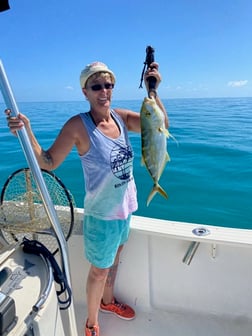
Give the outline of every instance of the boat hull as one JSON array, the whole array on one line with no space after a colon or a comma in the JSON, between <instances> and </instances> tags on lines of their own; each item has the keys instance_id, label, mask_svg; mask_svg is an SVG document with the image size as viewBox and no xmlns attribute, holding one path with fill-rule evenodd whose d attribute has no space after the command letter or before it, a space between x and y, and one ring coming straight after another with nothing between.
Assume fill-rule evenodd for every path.
<instances>
[{"instance_id":1,"label":"boat hull","mask_svg":"<svg viewBox=\"0 0 252 336\"><path fill-rule=\"evenodd\" d=\"M197 336L202 334L212 336L250 336L252 328L252 300L251 277L252 249L252 233L248 230L242 230L207 226L209 234L202 237L195 236L192 231L196 228L202 229L202 225L187 223L181 223L133 216L132 220L130 237L122 253L115 290L115 296L133 306L136 311L136 319L130 322L120 320L114 316L100 313L100 322L102 335L117 336L120 329L120 336L128 335L135 336L143 335L152 336L160 334ZM70 261L73 280L75 302L77 309L77 323L80 336L86 314L86 307L85 284L89 266L83 255L83 238L81 232L75 232L69 241ZM197 249L189 264L183 262L185 255L193 241L200 242ZM80 214L80 226L82 221L82 214Z\"/></svg>"}]
</instances>

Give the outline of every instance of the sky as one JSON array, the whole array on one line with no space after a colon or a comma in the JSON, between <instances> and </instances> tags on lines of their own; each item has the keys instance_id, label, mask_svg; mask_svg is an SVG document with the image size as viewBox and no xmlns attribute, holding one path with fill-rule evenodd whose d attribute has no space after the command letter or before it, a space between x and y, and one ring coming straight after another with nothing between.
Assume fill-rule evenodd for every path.
<instances>
[{"instance_id":1,"label":"sky","mask_svg":"<svg viewBox=\"0 0 252 336\"><path fill-rule=\"evenodd\" d=\"M116 84L113 96L115 100L142 99L146 94L145 90L139 88L141 74L146 53L146 46L151 45L155 50L155 59L159 64L162 81L158 89L159 94L163 99L225 97L252 97L252 91L252 22L251 18L252 8L252 0L92 0L9 0L11 9L0 13L0 57L17 101L23 102L36 101L79 101L84 99L80 88L79 77L81 70L88 64L94 61L102 61L112 69L116 76Z\"/></svg>"}]
</instances>

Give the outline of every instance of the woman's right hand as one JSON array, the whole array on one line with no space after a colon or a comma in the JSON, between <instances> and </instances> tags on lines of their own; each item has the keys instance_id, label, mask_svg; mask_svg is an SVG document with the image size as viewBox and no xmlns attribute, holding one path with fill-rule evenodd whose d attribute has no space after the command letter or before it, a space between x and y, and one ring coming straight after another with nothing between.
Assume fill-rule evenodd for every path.
<instances>
[{"instance_id":1,"label":"woman's right hand","mask_svg":"<svg viewBox=\"0 0 252 336\"><path fill-rule=\"evenodd\" d=\"M25 126L25 127L29 126L30 122L28 118L24 115L20 113L19 113L17 117L14 117L10 116L10 110L8 109L4 111L7 116L7 123L10 130L15 136L17 134L15 133L21 129Z\"/></svg>"}]
</instances>

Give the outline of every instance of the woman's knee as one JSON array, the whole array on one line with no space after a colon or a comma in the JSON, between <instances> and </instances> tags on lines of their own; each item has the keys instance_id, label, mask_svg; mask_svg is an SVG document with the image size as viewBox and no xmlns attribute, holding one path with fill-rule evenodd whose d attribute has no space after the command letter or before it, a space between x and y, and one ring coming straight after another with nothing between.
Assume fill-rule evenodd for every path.
<instances>
[{"instance_id":1,"label":"woman's knee","mask_svg":"<svg viewBox=\"0 0 252 336\"><path fill-rule=\"evenodd\" d=\"M98 281L103 281L103 280L105 281L107 277L109 270L110 269L104 269L98 268L92 265L91 264L90 272L90 276L94 279Z\"/></svg>"}]
</instances>

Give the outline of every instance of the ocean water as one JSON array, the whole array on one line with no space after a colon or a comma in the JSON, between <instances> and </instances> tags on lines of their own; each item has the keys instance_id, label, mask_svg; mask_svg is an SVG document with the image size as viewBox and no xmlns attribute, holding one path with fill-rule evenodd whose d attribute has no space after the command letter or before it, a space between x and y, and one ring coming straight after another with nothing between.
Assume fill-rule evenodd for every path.
<instances>
[{"instance_id":1,"label":"ocean water","mask_svg":"<svg viewBox=\"0 0 252 336\"><path fill-rule=\"evenodd\" d=\"M139 210L135 214L143 216L209 225L252 229L252 98L214 98L210 99L172 99L163 101L168 111L170 122L170 131L177 140L168 139L167 146L171 159L167 164L160 180L161 185L169 195L168 201L157 194L147 208L146 199L152 187L152 181L145 167L141 166L141 142L139 134L129 133L135 154L134 167L134 173L138 191ZM67 119L77 113L87 111L88 107L87 101L81 102L50 102L18 103L18 108L30 118L34 131L41 145L46 149L50 145ZM4 112L0 120L0 140L1 146L0 169L0 184L1 188L9 175L16 170L27 166L19 141L8 132ZM81 165L75 148L55 172L73 193L77 207L83 207L84 183ZM122 107L139 111L142 101L114 101L113 107ZM0 106L0 112L5 108L3 102Z\"/></svg>"}]
</instances>

